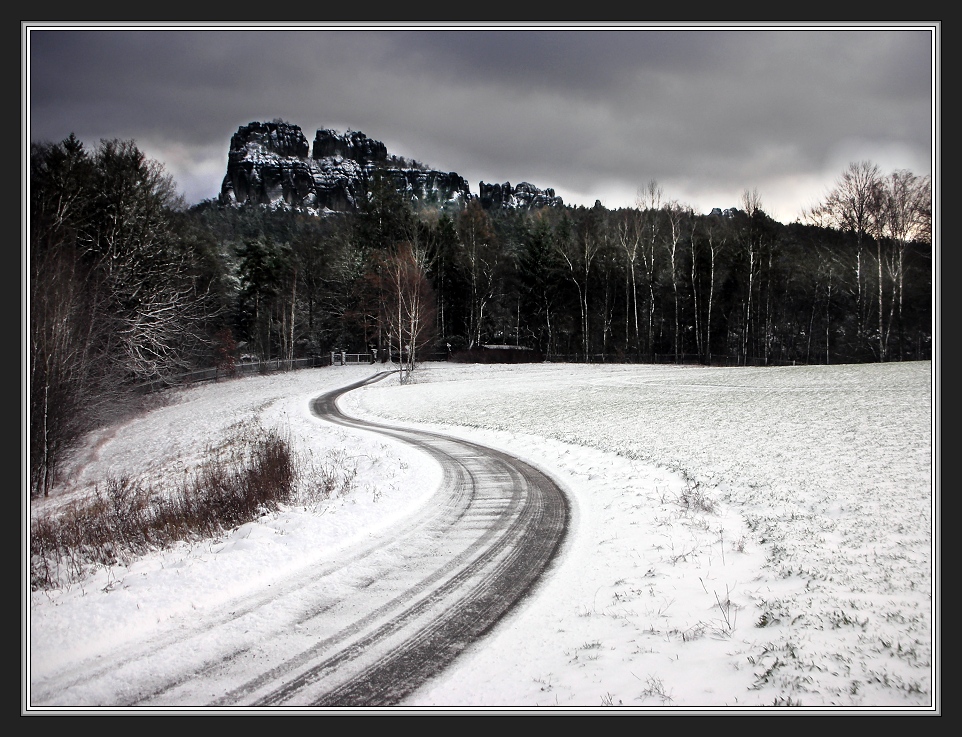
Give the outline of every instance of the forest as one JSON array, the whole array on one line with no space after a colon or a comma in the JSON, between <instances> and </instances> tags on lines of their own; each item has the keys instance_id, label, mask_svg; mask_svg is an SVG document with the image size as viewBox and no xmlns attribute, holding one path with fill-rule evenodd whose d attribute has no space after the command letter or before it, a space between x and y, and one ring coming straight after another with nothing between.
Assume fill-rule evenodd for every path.
<instances>
[{"instance_id":1,"label":"forest","mask_svg":"<svg viewBox=\"0 0 962 737\"><path fill-rule=\"evenodd\" d=\"M191 205L183 201L161 163L148 159L133 141L104 141L90 151L72 135L63 141L31 146L28 262L30 494L48 494L66 457L86 432L131 412L145 401L147 387L176 383L191 370L214 367L229 377L242 359L321 364L336 351L394 360L409 374L423 360L521 360L599 362L657 362L763 366L925 360L932 358L932 197L930 177L903 170L886 173L870 161L850 163L820 204L790 225L769 218L759 192L746 190L737 206L701 214L668 196L654 179L640 187L634 208L565 206L539 209L485 209L474 199L458 209L416 208L375 171L359 211L318 216L286 209L223 206L214 199Z\"/></svg>"}]
</instances>

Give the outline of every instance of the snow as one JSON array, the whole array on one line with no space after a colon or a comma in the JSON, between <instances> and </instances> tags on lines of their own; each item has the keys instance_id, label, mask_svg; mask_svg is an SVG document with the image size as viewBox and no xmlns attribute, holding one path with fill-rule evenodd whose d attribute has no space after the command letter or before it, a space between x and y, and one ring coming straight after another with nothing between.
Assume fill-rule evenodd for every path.
<instances>
[{"instance_id":1,"label":"snow","mask_svg":"<svg viewBox=\"0 0 962 737\"><path fill-rule=\"evenodd\" d=\"M423 364L403 386L395 376L347 394L340 406L354 416L438 430L512 453L554 476L571 500L570 530L557 559L537 587L492 633L397 708L406 712L616 712L939 713L937 426L931 361L822 367L746 368L545 364L507 365ZM109 476L128 474L161 485L175 482L244 421L280 429L306 466L356 469L356 476L332 499L290 506L207 543L184 545L90 573L53 591L25 592L25 712L112 711L81 687L66 700L31 701L58 668L186 620L226 600L266 587L277 576L329 560L365 535L372 538L428 503L442 476L436 464L420 452L383 437L328 425L312 417L307 404L320 393L372 375L374 366L341 366L232 380L172 391L161 407L90 437L62 489L30 507L34 517L89 493Z\"/></svg>"}]
</instances>

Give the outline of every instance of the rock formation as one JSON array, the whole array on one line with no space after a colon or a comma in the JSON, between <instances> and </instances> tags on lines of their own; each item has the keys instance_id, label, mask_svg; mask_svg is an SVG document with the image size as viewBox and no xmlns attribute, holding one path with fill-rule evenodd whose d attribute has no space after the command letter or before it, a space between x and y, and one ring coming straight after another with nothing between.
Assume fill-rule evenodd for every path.
<instances>
[{"instance_id":1,"label":"rock formation","mask_svg":"<svg viewBox=\"0 0 962 737\"><path fill-rule=\"evenodd\" d=\"M231 138L227 171L221 186L220 203L229 206L256 205L274 208L292 208L316 213L356 211L375 171L387 175L415 207L428 206L441 208L458 207L474 198L465 179L456 173L434 170L389 154L385 145L357 131L341 133L328 129L317 129L312 147L299 126L281 121L268 123L253 122L240 128ZM480 182L481 206L499 208L558 206L563 204L552 189L541 190L524 181L513 188L509 183L490 185Z\"/></svg>"},{"instance_id":2,"label":"rock formation","mask_svg":"<svg viewBox=\"0 0 962 737\"><path fill-rule=\"evenodd\" d=\"M500 184L488 184L480 182L480 200L483 208L487 209L496 208L539 208L549 206L562 206L562 198L555 195L555 191L550 188L542 190L527 182L522 182L513 187L507 182Z\"/></svg>"}]
</instances>

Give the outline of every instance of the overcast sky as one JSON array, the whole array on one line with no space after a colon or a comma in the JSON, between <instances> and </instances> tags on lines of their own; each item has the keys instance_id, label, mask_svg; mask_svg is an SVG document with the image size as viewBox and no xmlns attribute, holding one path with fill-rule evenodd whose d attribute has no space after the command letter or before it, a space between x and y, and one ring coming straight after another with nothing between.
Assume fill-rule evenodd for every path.
<instances>
[{"instance_id":1,"label":"overcast sky","mask_svg":"<svg viewBox=\"0 0 962 737\"><path fill-rule=\"evenodd\" d=\"M527 182L555 190L568 204L634 206L639 189L654 179L667 196L700 211L740 205L745 190L757 190L764 210L782 222L791 222L821 198L850 162L871 160L885 173L904 168L920 175L932 173L936 24L800 26L566 26L208 26L58 25L24 22L25 126L31 141L58 142L73 132L92 149L102 139L132 139L146 155L163 163L190 204L217 196L225 173L230 136L243 124L280 118L300 126L310 142L318 128L360 131L387 144L388 151L464 177L477 194L479 182Z\"/></svg>"}]
</instances>

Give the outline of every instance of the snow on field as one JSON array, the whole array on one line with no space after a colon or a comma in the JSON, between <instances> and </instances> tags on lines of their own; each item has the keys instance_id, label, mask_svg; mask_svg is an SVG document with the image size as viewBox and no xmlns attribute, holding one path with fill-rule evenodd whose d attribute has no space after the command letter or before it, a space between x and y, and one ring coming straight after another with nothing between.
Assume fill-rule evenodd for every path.
<instances>
[{"instance_id":1,"label":"snow on field","mask_svg":"<svg viewBox=\"0 0 962 737\"><path fill-rule=\"evenodd\" d=\"M931 362L822 367L744 368L602 365L490 365L424 364L403 386L394 376L346 395L341 407L358 416L438 429L514 453L554 475L571 498L571 528L559 557L535 592L487 638L405 702L405 709L703 711L868 711L929 712L938 705L937 468ZM260 585L286 569L332 558L357 535L370 535L428 503L441 475L437 466L417 452L379 437L323 425L309 415L308 401L319 393L374 373L368 366L318 369L195 387L174 392L167 405L92 438L61 494L31 506L34 516L87 492L111 474L130 473L159 483L189 469L238 422L255 420L285 432L305 464L347 467L357 476L329 501L285 509L206 545L186 545L103 571L52 592L29 592L28 683L87 652L163 625Z\"/></svg>"}]
</instances>

